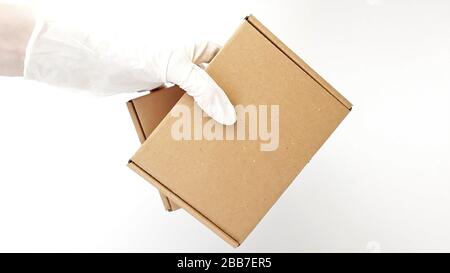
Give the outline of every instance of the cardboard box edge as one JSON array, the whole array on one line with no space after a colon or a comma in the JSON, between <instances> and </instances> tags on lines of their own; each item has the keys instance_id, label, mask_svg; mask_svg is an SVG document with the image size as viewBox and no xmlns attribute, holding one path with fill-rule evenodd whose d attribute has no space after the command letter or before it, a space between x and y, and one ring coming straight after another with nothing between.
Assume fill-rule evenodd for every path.
<instances>
[{"instance_id":1,"label":"cardboard box edge","mask_svg":"<svg viewBox=\"0 0 450 273\"><path fill-rule=\"evenodd\" d=\"M178 210L180 207L177 205L166 196L160 192L159 191L161 199L166 210L170 212Z\"/></svg>"},{"instance_id":2,"label":"cardboard box edge","mask_svg":"<svg viewBox=\"0 0 450 273\"><path fill-rule=\"evenodd\" d=\"M215 233L225 241L233 247L236 248L241 244L213 222L206 217L193 207L169 189L148 173L132 160L129 160L128 167L134 171L154 186L163 194L176 202L180 206Z\"/></svg>"},{"instance_id":3,"label":"cardboard box edge","mask_svg":"<svg viewBox=\"0 0 450 273\"><path fill-rule=\"evenodd\" d=\"M127 103L127 107L128 109L133 123L138 136L141 143L145 142L146 138L142 124L137 113L135 105L134 106L133 100L129 100ZM172 204L170 200L160 192L160 196L164 207L166 211L171 212L176 210L179 209L179 206L175 204Z\"/></svg>"},{"instance_id":4,"label":"cardboard box edge","mask_svg":"<svg viewBox=\"0 0 450 273\"><path fill-rule=\"evenodd\" d=\"M140 142L143 143L146 139L145 134L138 116L136 109L132 100L131 100L127 102L127 107L129 111L132 121L135 127L136 132L138 135Z\"/></svg>"},{"instance_id":5,"label":"cardboard box edge","mask_svg":"<svg viewBox=\"0 0 450 273\"><path fill-rule=\"evenodd\" d=\"M245 21L246 21L257 30L269 41L291 60L328 92L332 96L342 104L350 111L353 107L352 103L348 100L329 83L324 79L302 59L286 45L279 39L253 15L249 15L245 17Z\"/></svg>"}]
</instances>

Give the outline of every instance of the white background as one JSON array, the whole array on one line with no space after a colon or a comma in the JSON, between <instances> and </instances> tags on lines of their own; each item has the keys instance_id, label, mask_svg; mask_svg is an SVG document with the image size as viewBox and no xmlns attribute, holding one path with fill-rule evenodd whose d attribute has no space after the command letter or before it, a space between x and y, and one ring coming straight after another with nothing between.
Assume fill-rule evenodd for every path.
<instances>
[{"instance_id":1,"label":"white background","mask_svg":"<svg viewBox=\"0 0 450 273\"><path fill-rule=\"evenodd\" d=\"M164 211L157 191L125 166L127 162L140 145L124 103L135 94L99 99L20 79L0 78L0 251L276 251L450 251L450 10L449 1L387 1L383 0L339 1L127 1L103 1L41 1L34 4L56 17L70 18L81 24L99 24L115 31L124 31L138 41L145 39L155 41L175 38L182 42L189 39L209 39L224 43L246 14L252 13L352 102L356 107L240 248L234 250L210 231L183 211L169 213Z\"/></svg>"}]
</instances>

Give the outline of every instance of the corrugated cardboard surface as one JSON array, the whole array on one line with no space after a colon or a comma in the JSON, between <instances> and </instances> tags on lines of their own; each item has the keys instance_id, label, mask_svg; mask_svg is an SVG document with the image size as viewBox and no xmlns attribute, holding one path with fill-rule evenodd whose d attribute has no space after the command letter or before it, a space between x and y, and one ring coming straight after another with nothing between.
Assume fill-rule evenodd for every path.
<instances>
[{"instance_id":1,"label":"corrugated cardboard surface","mask_svg":"<svg viewBox=\"0 0 450 273\"><path fill-rule=\"evenodd\" d=\"M165 88L152 91L151 93L134 99L126 103L137 133L142 144L163 119L170 111L185 92L177 86L172 86L174 87ZM167 211L173 211L179 208L175 203L162 194L160 195L164 206Z\"/></svg>"},{"instance_id":2,"label":"corrugated cardboard surface","mask_svg":"<svg viewBox=\"0 0 450 273\"><path fill-rule=\"evenodd\" d=\"M168 115L130 161L129 166L233 246L240 245L349 112L352 105L333 88L321 78L298 57L277 39L253 17L248 17L208 67L208 72L226 92L234 105L279 105L279 122L280 138L278 150L263 153L260 149L260 141L249 140L241 141L175 141L171 135L171 128L176 119ZM176 105L187 105L192 110L194 106L193 100L185 94Z\"/></svg>"}]
</instances>

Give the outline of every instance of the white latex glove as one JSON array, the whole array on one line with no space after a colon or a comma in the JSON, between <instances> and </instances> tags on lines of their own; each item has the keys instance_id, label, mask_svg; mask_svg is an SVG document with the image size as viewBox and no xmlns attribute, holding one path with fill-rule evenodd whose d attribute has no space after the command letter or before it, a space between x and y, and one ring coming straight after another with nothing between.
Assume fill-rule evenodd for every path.
<instances>
[{"instance_id":1,"label":"white latex glove","mask_svg":"<svg viewBox=\"0 0 450 273\"><path fill-rule=\"evenodd\" d=\"M127 42L111 37L100 37L87 32L56 22L41 20L37 22L26 51L24 70L24 78L45 82L53 85L88 90L99 95L110 95L123 92L128 92L154 89L166 83L177 84L191 96L204 112L220 123L228 125L233 124L236 120L236 114L234 108L224 92L215 82L199 65L209 63L221 48L215 44L206 42L174 49L155 49L155 45L149 45Z\"/></svg>"}]
</instances>

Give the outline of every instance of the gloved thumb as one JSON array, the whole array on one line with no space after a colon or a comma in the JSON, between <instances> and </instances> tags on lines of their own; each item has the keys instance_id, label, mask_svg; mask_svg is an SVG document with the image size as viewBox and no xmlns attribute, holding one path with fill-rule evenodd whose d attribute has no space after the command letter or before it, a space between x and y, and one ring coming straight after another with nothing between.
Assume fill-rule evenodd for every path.
<instances>
[{"instance_id":1,"label":"gloved thumb","mask_svg":"<svg viewBox=\"0 0 450 273\"><path fill-rule=\"evenodd\" d=\"M215 120L222 124L231 125L236 122L236 113L234 108L230 101L224 92L210 76L206 72L196 65L192 63L192 69L189 75L179 86L186 91L188 95L192 96L194 100L204 112Z\"/></svg>"},{"instance_id":2,"label":"gloved thumb","mask_svg":"<svg viewBox=\"0 0 450 273\"><path fill-rule=\"evenodd\" d=\"M192 96L195 101L204 112L218 122L227 125L233 125L236 121L236 111L225 93L211 77L202 69L198 65L204 63L209 63L221 48L212 43L200 43L195 45L185 47L179 50L173 51L170 55L167 67L166 76L164 82L168 81L178 85L187 92L188 95Z\"/></svg>"}]
</instances>

